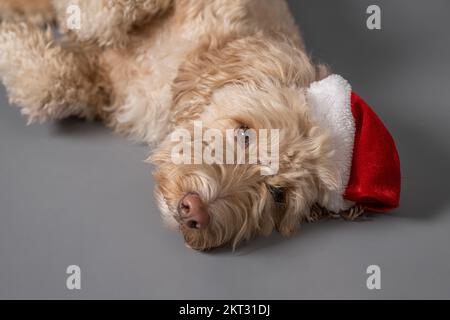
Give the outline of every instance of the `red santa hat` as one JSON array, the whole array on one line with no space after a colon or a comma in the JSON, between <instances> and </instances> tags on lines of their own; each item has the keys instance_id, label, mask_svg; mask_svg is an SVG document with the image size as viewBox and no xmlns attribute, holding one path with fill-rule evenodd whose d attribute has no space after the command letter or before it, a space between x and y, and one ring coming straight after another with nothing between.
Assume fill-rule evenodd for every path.
<instances>
[{"instance_id":1,"label":"red santa hat","mask_svg":"<svg viewBox=\"0 0 450 320\"><path fill-rule=\"evenodd\" d=\"M307 92L307 100L313 115L321 126L328 129L336 146L336 150L333 157L340 174L340 181L338 190L334 191L324 205L330 211L337 212L347 209L354 205L358 205L370 211L384 212L398 207L400 194L400 163L394 140L380 119L365 101L352 91L350 84L339 75L332 75L320 81L312 83Z\"/></svg>"}]
</instances>

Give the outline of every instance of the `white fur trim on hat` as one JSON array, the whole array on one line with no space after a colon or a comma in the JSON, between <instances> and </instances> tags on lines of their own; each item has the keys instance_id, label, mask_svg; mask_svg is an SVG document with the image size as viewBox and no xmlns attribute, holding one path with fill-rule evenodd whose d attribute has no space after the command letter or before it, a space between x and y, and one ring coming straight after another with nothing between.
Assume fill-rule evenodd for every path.
<instances>
[{"instance_id":1,"label":"white fur trim on hat","mask_svg":"<svg viewBox=\"0 0 450 320\"><path fill-rule=\"evenodd\" d=\"M350 176L354 143L355 129L355 124L351 108L351 96L352 90L351 86L343 77L333 74L322 80L312 83L307 91L307 101L312 110L312 114L323 128L329 131L336 147L333 157L340 175L339 190L333 191L325 206L330 211L337 212L348 209L353 203L344 199L343 195L347 186Z\"/></svg>"}]
</instances>

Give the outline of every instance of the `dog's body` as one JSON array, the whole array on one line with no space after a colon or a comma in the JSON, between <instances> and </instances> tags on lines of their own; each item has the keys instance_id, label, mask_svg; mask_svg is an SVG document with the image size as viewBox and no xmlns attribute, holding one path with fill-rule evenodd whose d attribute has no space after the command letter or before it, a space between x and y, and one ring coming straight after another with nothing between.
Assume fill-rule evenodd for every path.
<instances>
[{"instance_id":1,"label":"dog's body","mask_svg":"<svg viewBox=\"0 0 450 320\"><path fill-rule=\"evenodd\" d=\"M100 116L114 129L140 140L152 143L162 140L171 129L171 118L173 97L172 88L180 66L194 60L209 49L219 49L232 39L245 38L258 33L279 31L294 43L301 45L299 33L284 1L263 0L203 1L193 0L181 1L161 0L133 1L117 1L115 6L108 7L107 1L68 1L55 1L55 8L60 26L68 35L63 46L73 48L46 48L54 40L43 35L40 30L28 25L8 24L3 27L2 43L5 84L12 78L18 78L18 69L24 69L23 62L32 61L34 65L27 75L30 81L53 83L57 81L69 91L81 86L72 96L62 93L56 93L60 103L46 112L37 109L43 104L43 95L52 96L48 91L53 89L51 85L42 89L41 95L23 92L15 94L20 88L10 88L11 99L19 105L34 120L47 120L74 115L91 117ZM19 19L13 13L21 14L19 8L29 8L34 21L42 21L49 8L50 1L3 1L4 12L9 17ZM155 6L133 26L133 30L116 30L114 23L121 26L126 24L117 21L130 19L136 12L120 12L129 10L144 11L144 6ZM71 18L66 9L72 4L79 4L81 12L80 30L67 31L67 20ZM48 69L51 58L59 63L51 67L62 71L66 68L67 76L78 80L51 78L53 70ZM62 110L61 102L67 105L79 105L82 98L88 104L79 107L93 110ZM13 52L17 45L34 47L37 52ZM11 63L15 58L17 63L17 69ZM45 61L38 62L40 57L48 57ZM8 45L15 47L8 52ZM24 80L22 86L28 88ZM9 3L11 10L6 10Z\"/></svg>"},{"instance_id":2,"label":"dog's body","mask_svg":"<svg viewBox=\"0 0 450 320\"><path fill-rule=\"evenodd\" d=\"M196 249L207 249L230 242L234 244L257 234L269 234L275 227L286 236L294 231L302 221L314 220L338 188L340 178L332 160L334 149L327 132L311 117L304 91L310 84L328 75L326 68L313 65L304 51L302 39L284 0L115 0L55 0L53 8L47 0L32 1L2 0L1 14L5 20L20 20L27 10L12 10L16 6L34 6L35 23L52 18L51 9L64 35L60 44L54 42L52 35L29 23L5 22L0 26L0 75L11 99L31 121L60 119L70 116L101 119L116 131L157 146L153 160L159 167L154 176L159 184L156 194L165 221L180 227L188 244ZM176 165L171 162L170 151L173 146L168 134L181 127L192 130L192 120L201 120L205 127L223 130L229 128L276 128L281 130L279 173L261 177L259 165ZM76 3L81 10L80 29L67 30L67 7ZM195 211L197 222L192 229L182 222L185 208ZM271 196L271 188L283 189L283 198L278 200Z\"/></svg>"}]
</instances>

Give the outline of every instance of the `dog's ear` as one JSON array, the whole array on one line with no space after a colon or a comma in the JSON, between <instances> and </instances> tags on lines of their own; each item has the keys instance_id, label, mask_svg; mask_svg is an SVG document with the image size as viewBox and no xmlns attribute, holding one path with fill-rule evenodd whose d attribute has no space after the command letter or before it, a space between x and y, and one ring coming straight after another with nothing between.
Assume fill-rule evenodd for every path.
<instances>
[{"instance_id":1,"label":"dog's ear","mask_svg":"<svg viewBox=\"0 0 450 320\"><path fill-rule=\"evenodd\" d=\"M298 183L295 187L291 189L284 202L284 207L276 220L276 229L284 236L288 236L297 230L301 222L311 220L312 209L315 203L321 204L326 202L330 196L337 188L338 175L331 165L329 168L323 167L314 175L310 179L306 179Z\"/></svg>"},{"instance_id":2,"label":"dog's ear","mask_svg":"<svg viewBox=\"0 0 450 320\"><path fill-rule=\"evenodd\" d=\"M262 186L261 193L260 191L261 196L261 200L260 205L265 207L263 209L259 208L254 208L258 211L260 211L259 215L260 215L258 223L259 234L266 236L270 235L276 226L276 220L275 216L277 204L273 201L268 201L267 202L268 198L272 198L271 192L269 190L266 186Z\"/></svg>"},{"instance_id":3,"label":"dog's ear","mask_svg":"<svg viewBox=\"0 0 450 320\"><path fill-rule=\"evenodd\" d=\"M276 220L276 226L280 233L284 235L288 235L295 231L303 220L309 220L311 213L311 207L316 203L325 203L330 195L338 189L340 178L339 173L333 160L334 151L333 142L328 132L320 129L317 123L313 121L308 121L305 115L302 122L302 130L295 131L295 136L289 136L285 137L290 143L284 146L281 151L280 164L280 173L272 177L268 178L268 184L272 186L280 186L284 188L283 210L281 210Z\"/></svg>"}]
</instances>

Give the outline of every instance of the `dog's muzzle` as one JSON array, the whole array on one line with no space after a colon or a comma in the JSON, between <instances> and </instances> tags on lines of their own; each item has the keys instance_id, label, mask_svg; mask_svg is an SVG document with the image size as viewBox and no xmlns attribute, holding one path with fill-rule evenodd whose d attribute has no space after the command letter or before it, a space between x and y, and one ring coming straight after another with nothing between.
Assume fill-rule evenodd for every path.
<instances>
[{"instance_id":1,"label":"dog's muzzle","mask_svg":"<svg viewBox=\"0 0 450 320\"><path fill-rule=\"evenodd\" d=\"M181 198L178 205L177 209L178 213L178 219L180 223L182 223L191 229L200 229L205 228L208 224L210 219L207 206L204 203L198 194L194 193L188 193Z\"/></svg>"}]
</instances>

